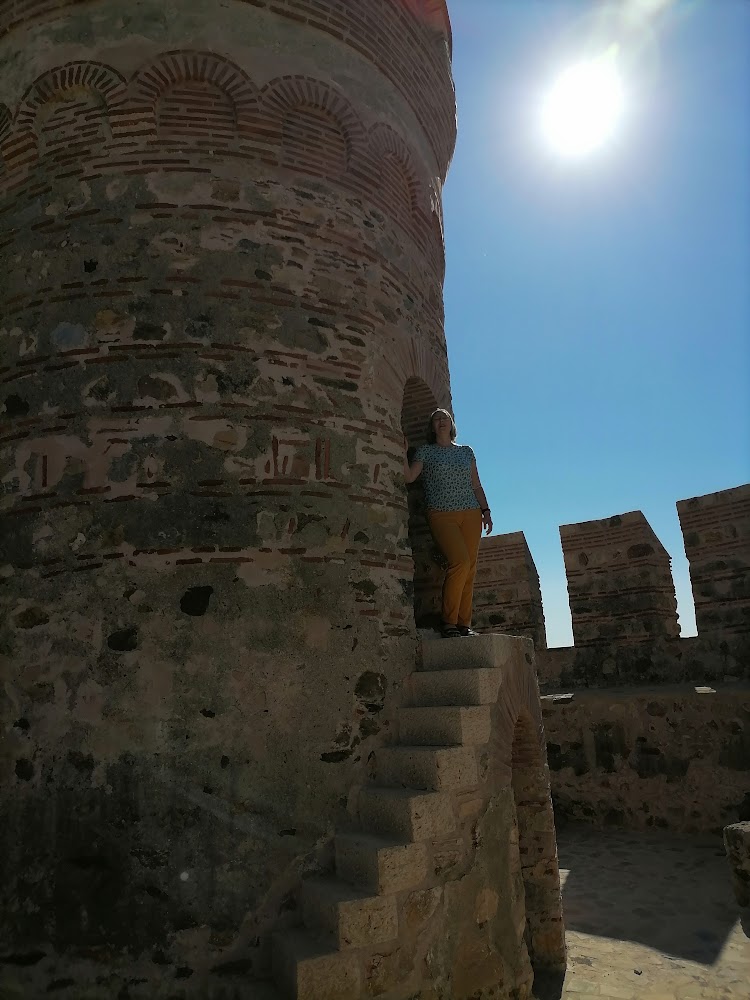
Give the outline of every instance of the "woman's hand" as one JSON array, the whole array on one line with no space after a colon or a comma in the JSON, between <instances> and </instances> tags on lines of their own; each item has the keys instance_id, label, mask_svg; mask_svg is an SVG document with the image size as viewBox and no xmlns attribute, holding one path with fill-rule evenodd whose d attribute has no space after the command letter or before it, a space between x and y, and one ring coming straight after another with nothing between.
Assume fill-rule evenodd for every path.
<instances>
[{"instance_id":1,"label":"woman's hand","mask_svg":"<svg viewBox=\"0 0 750 1000\"><path fill-rule=\"evenodd\" d=\"M416 461L410 464L408 458L409 443L405 435L403 436L404 452L404 456L403 465L405 481L407 485L412 483L418 478L422 471L423 465L423 461Z\"/></svg>"},{"instance_id":2,"label":"woman's hand","mask_svg":"<svg viewBox=\"0 0 750 1000\"><path fill-rule=\"evenodd\" d=\"M482 518L483 526L487 535L488 535L492 532L493 526L491 514L491 510L486 510L482 512Z\"/></svg>"}]
</instances>

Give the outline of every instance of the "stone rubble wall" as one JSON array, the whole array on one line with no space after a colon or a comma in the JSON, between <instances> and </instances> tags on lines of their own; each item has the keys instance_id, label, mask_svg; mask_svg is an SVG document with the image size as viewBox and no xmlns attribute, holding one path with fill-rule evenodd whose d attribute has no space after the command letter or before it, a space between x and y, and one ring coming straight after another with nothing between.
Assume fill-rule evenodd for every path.
<instances>
[{"instance_id":1,"label":"stone rubble wall","mask_svg":"<svg viewBox=\"0 0 750 1000\"><path fill-rule=\"evenodd\" d=\"M239 940L247 980L266 971L270 932L302 870L317 866L373 748L388 739L404 681L415 664L413 564L402 475L402 409L408 380L424 384L438 404L451 405L441 294L444 266L441 193L455 139L455 104L444 2L354 4L341 0L172 0L124 5L113 0L0 0L0 202L2 387L0 391L0 578L2 663L0 781L0 938L21 971L55 951L106 963L124 951L165 965L233 967Z\"/></svg>"},{"instance_id":2,"label":"stone rubble wall","mask_svg":"<svg viewBox=\"0 0 750 1000\"><path fill-rule=\"evenodd\" d=\"M750 817L750 686L736 688L655 687L641 690L601 689L541 697L556 821L581 820L602 828L611 825L638 829L661 828L683 833L719 833L727 823Z\"/></svg>"}]
</instances>

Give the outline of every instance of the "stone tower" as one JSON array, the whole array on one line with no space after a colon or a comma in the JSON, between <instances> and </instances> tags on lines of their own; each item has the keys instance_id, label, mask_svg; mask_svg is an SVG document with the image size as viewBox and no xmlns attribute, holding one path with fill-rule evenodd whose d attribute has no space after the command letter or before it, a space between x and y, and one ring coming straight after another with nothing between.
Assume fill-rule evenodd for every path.
<instances>
[{"instance_id":1,"label":"stone tower","mask_svg":"<svg viewBox=\"0 0 750 1000\"><path fill-rule=\"evenodd\" d=\"M242 932L262 945L298 872L347 814L347 795L363 775L370 750L387 736L401 684L414 664L414 561L426 565L424 533L411 536L401 470L403 421L412 441L434 405L451 405L443 323L441 190L456 138L449 21L441 0L0 0L0 199L2 382L2 724L0 937L24 969L38 951L100 962L103 947L137 955L174 935L205 927L215 951Z\"/></svg>"}]
</instances>

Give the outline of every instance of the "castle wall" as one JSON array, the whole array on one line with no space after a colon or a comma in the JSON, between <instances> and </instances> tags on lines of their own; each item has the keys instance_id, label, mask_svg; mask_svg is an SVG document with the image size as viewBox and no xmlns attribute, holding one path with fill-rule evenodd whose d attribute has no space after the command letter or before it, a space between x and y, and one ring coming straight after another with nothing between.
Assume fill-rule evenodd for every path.
<instances>
[{"instance_id":1,"label":"castle wall","mask_svg":"<svg viewBox=\"0 0 750 1000\"><path fill-rule=\"evenodd\" d=\"M17 954L57 951L197 947L196 927L208 928L202 959L220 967L239 930L257 954L243 969L247 980L264 971L267 935L302 867L316 864L334 823L347 821L349 796L372 747L387 736L403 679L414 666L413 566L402 477L401 415L406 381L418 378L440 405L451 405L443 326L441 189L456 136L445 5L301 0L204 2L138 3L3 0L0 4L0 229L3 367L2 460L3 746L0 777L2 837L0 938Z\"/></svg>"},{"instance_id":2,"label":"castle wall","mask_svg":"<svg viewBox=\"0 0 750 1000\"><path fill-rule=\"evenodd\" d=\"M677 502L677 508L689 563L698 632L703 636L710 635L727 640L747 639L750 634L750 485Z\"/></svg>"},{"instance_id":3,"label":"castle wall","mask_svg":"<svg viewBox=\"0 0 750 1000\"><path fill-rule=\"evenodd\" d=\"M546 650L546 635L538 573L522 531L482 538L480 545L475 584L473 627L478 631L497 631L533 639L536 651Z\"/></svg>"},{"instance_id":4,"label":"castle wall","mask_svg":"<svg viewBox=\"0 0 750 1000\"><path fill-rule=\"evenodd\" d=\"M574 647L550 649L537 653L556 816L585 820L600 826L663 827L683 832L715 832L749 813L750 731L750 663L745 616L747 606L750 487L746 486L677 503L696 599L697 637L678 638L671 633L673 592L666 554L640 514L562 528L576 641ZM613 594L613 580L623 591Z\"/></svg>"},{"instance_id":5,"label":"castle wall","mask_svg":"<svg viewBox=\"0 0 750 1000\"><path fill-rule=\"evenodd\" d=\"M750 687L718 688L665 685L641 690L595 690L543 696L543 714L556 820L577 819L602 827L610 825L639 829L662 828L688 833L720 833L724 825L750 814Z\"/></svg>"}]
</instances>

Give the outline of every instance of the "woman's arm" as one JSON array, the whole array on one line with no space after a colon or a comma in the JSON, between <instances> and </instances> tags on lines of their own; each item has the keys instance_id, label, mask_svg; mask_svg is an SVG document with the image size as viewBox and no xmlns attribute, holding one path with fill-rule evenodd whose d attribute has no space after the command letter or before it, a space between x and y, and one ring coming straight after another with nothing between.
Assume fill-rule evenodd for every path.
<instances>
[{"instance_id":1,"label":"woman's arm","mask_svg":"<svg viewBox=\"0 0 750 1000\"><path fill-rule=\"evenodd\" d=\"M476 460L472 460L471 480L473 491L482 511L483 526L486 530L486 534L490 534L493 528L491 514L481 482L479 478Z\"/></svg>"},{"instance_id":2,"label":"woman's arm","mask_svg":"<svg viewBox=\"0 0 750 1000\"><path fill-rule=\"evenodd\" d=\"M406 437L404 437L404 477L407 484L413 483L419 476L423 469L423 461L417 461L409 464L407 455L409 446Z\"/></svg>"}]
</instances>

